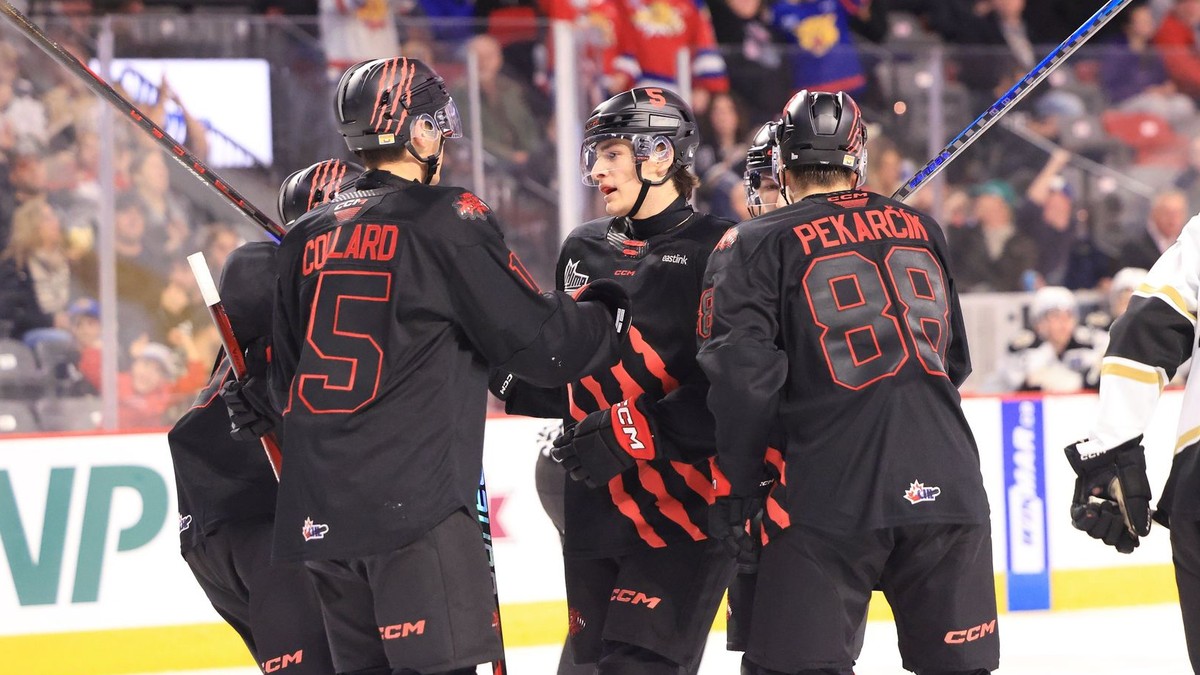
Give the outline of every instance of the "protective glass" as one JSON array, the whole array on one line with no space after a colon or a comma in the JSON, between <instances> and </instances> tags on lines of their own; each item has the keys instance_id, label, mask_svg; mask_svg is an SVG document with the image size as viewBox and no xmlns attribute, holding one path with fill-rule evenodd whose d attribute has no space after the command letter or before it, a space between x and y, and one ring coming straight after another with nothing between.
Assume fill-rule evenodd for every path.
<instances>
[{"instance_id":1,"label":"protective glass","mask_svg":"<svg viewBox=\"0 0 1200 675\"><path fill-rule=\"evenodd\" d=\"M583 184L593 188L599 184L593 174L599 160L606 169L610 162L615 161L620 155L615 144L608 143L609 141L620 140L627 142L631 148L635 166L655 155L665 159L669 157L673 146L666 136L641 134L603 134L586 139L581 148L580 167Z\"/></svg>"},{"instance_id":2,"label":"protective glass","mask_svg":"<svg viewBox=\"0 0 1200 675\"><path fill-rule=\"evenodd\" d=\"M445 138L459 138L463 137L463 128L460 115L454 100L450 99L445 106L434 113L433 118L435 125Z\"/></svg>"},{"instance_id":3,"label":"protective glass","mask_svg":"<svg viewBox=\"0 0 1200 675\"><path fill-rule=\"evenodd\" d=\"M746 203L752 215L759 215L776 208L779 191L779 185L770 170L764 169L749 169L745 171L743 181L747 199Z\"/></svg>"}]
</instances>

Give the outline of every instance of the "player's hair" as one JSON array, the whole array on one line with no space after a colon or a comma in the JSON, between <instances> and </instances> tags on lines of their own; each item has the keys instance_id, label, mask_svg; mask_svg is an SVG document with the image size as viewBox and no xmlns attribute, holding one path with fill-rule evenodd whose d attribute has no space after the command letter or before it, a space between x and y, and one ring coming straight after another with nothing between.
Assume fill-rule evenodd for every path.
<instances>
[{"instance_id":1,"label":"player's hair","mask_svg":"<svg viewBox=\"0 0 1200 675\"><path fill-rule=\"evenodd\" d=\"M856 177L856 170L840 166L828 165L806 165L787 169L788 180L792 190L807 188L842 188L846 183L853 184Z\"/></svg>"},{"instance_id":2,"label":"player's hair","mask_svg":"<svg viewBox=\"0 0 1200 675\"><path fill-rule=\"evenodd\" d=\"M683 166L677 168L671 177L671 183L680 195L686 197L690 198L692 192L700 186L701 182L699 178L692 171L689 167Z\"/></svg>"}]
</instances>

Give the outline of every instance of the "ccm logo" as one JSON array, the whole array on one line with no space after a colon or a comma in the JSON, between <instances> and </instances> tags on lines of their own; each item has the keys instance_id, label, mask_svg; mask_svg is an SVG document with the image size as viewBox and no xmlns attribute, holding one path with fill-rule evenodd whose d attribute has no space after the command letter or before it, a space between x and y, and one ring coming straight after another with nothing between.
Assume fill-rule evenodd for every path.
<instances>
[{"instance_id":1,"label":"ccm logo","mask_svg":"<svg viewBox=\"0 0 1200 675\"><path fill-rule=\"evenodd\" d=\"M282 656L274 658L262 663L262 669L264 673L270 673L279 671L288 667L289 665L302 663L303 654L303 650L299 650L292 654L286 654Z\"/></svg>"},{"instance_id":2,"label":"ccm logo","mask_svg":"<svg viewBox=\"0 0 1200 675\"><path fill-rule=\"evenodd\" d=\"M948 644L959 644L978 640L988 635L995 633L996 629L996 620L994 619L989 622L964 630L947 631L943 641Z\"/></svg>"},{"instance_id":3,"label":"ccm logo","mask_svg":"<svg viewBox=\"0 0 1200 675\"><path fill-rule=\"evenodd\" d=\"M662 598L656 597L648 597L644 593L626 589L613 588L610 601L627 603L635 605L645 605L650 609L654 609L660 602Z\"/></svg>"},{"instance_id":4,"label":"ccm logo","mask_svg":"<svg viewBox=\"0 0 1200 675\"><path fill-rule=\"evenodd\" d=\"M414 623L405 622L389 626L379 627L381 639L386 640L405 638L411 635L423 635L425 628L425 620L422 619Z\"/></svg>"},{"instance_id":5,"label":"ccm logo","mask_svg":"<svg viewBox=\"0 0 1200 675\"><path fill-rule=\"evenodd\" d=\"M638 438L638 431L636 427L632 413L629 409L629 403L627 399L618 404L615 410L617 421L621 426L621 430L628 438L629 448L635 450L640 450L645 449L645 445Z\"/></svg>"}]
</instances>

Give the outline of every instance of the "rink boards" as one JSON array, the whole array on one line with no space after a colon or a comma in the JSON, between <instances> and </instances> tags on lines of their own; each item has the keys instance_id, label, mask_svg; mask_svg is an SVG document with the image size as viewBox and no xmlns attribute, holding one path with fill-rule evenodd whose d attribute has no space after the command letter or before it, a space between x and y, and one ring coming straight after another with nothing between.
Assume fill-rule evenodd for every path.
<instances>
[{"instance_id":1,"label":"rink boards","mask_svg":"<svg viewBox=\"0 0 1200 675\"><path fill-rule=\"evenodd\" d=\"M131 673L178 668L211 668L245 665L249 659L235 634L220 622L179 556L173 475L164 433L0 439L0 649L8 673ZM1074 609L1173 601L1175 594L1166 532L1158 527L1133 556L1121 555L1072 529L1067 514L1074 477L1062 454L1062 446L1084 435L1097 403L1094 395L966 399L963 406L979 443L986 488L991 502L995 563L1001 606L1010 609ZM549 425L543 420L500 418L488 420L485 454L506 642L516 647L561 641L567 627L558 536L542 511L533 483L535 455ZM1168 473L1182 393L1167 392L1145 437L1151 481L1158 492ZM873 619L888 615L881 597L872 607ZM916 475L913 479L945 490L954 488Z\"/></svg>"}]
</instances>

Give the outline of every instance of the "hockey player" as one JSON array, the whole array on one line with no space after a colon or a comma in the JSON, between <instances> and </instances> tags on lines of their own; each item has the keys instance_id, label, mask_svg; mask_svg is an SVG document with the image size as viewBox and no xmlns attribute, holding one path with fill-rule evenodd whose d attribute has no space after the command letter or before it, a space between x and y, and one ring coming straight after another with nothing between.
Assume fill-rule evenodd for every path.
<instances>
[{"instance_id":1,"label":"hockey player","mask_svg":"<svg viewBox=\"0 0 1200 675\"><path fill-rule=\"evenodd\" d=\"M563 417L567 428L552 452L574 480L566 480L564 548L570 643L577 663L594 664L597 673L677 674L696 671L717 606L732 574L733 559L705 533L708 505L714 496L709 461L714 452L712 418L705 405L707 383L695 362L694 326L701 267L730 222L695 212L687 200L697 182L690 168L699 139L693 112L674 92L657 88L634 88L599 104L585 125L581 162L584 182L602 193L607 216L578 227L562 245L556 272L557 285L568 292L602 280L614 280L627 289L639 312L617 365L590 373L563 390L533 390L518 384L506 406L510 413Z\"/></svg>"},{"instance_id":2,"label":"hockey player","mask_svg":"<svg viewBox=\"0 0 1200 675\"><path fill-rule=\"evenodd\" d=\"M775 179L773 171L774 136L778 121L771 121L762 125L753 138L747 152L743 183L746 195L747 207L751 216L756 217L776 209L780 194L779 186Z\"/></svg>"},{"instance_id":3,"label":"hockey player","mask_svg":"<svg viewBox=\"0 0 1200 675\"><path fill-rule=\"evenodd\" d=\"M780 484L766 501L763 521L767 544L762 549L743 674L850 674L856 633L875 585L883 590L895 613L904 668L923 675L984 674L998 667L999 651L988 510L975 443L961 409L957 388L971 368L955 288L946 271L944 234L934 220L886 197L856 189L864 177L866 131L857 105L847 94L801 91L787 103L777 133L776 173L786 206L737 226L722 239L709 262L698 327L702 344L698 359L711 382L708 404L715 416L719 467L728 487L713 505L711 531L738 552L751 548L746 522L764 506L757 495L771 430L778 424L787 434Z\"/></svg>"},{"instance_id":4,"label":"hockey player","mask_svg":"<svg viewBox=\"0 0 1200 675\"><path fill-rule=\"evenodd\" d=\"M168 434L179 499L179 526L182 554L216 611L236 630L264 673L286 667L288 673L327 675L332 669L319 603L304 566L294 563L271 564L270 556L277 483L257 439L270 428L270 422L234 418L247 424L245 432L231 438L229 413L218 391L234 382L228 355L218 363L208 384ZM239 345L247 348L246 364L254 380L265 386L266 348L270 335L270 315L273 298L275 243L254 241L232 251L220 277L223 302ZM289 223L310 207L334 196L343 177L356 175L360 169L339 160L327 160L290 175L280 188L279 205L284 222Z\"/></svg>"},{"instance_id":5,"label":"hockey player","mask_svg":"<svg viewBox=\"0 0 1200 675\"><path fill-rule=\"evenodd\" d=\"M1066 447L1067 458L1078 477L1070 514L1075 527L1127 554L1134 550L1151 529L1150 491L1142 439L1163 388L1183 362L1196 355L1196 316L1200 291L1200 217L1193 217L1183 228L1177 241L1164 252L1132 295L1125 313L1114 323L1101 369L1099 408L1086 439ZM1188 651L1193 670L1200 674L1200 405L1200 377L1187 378L1172 467L1152 520L1170 528L1170 538Z\"/></svg>"},{"instance_id":6,"label":"hockey player","mask_svg":"<svg viewBox=\"0 0 1200 675\"><path fill-rule=\"evenodd\" d=\"M445 141L462 135L458 113L441 77L421 61L399 57L362 62L345 71L335 91L335 114L347 144L368 169L349 192L301 217L280 245L271 382L283 412L286 458L281 479L274 548L277 560L304 560L318 587L336 673L474 673L476 665L501 658L488 560L475 514L486 406L487 366L505 368L540 386L555 386L614 362L628 315L627 297L617 284L596 283L578 292L578 304L562 292L541 294L515 254L509 251L489 207L461 188L437 187Z\"/></svg>"}]
</instances>

